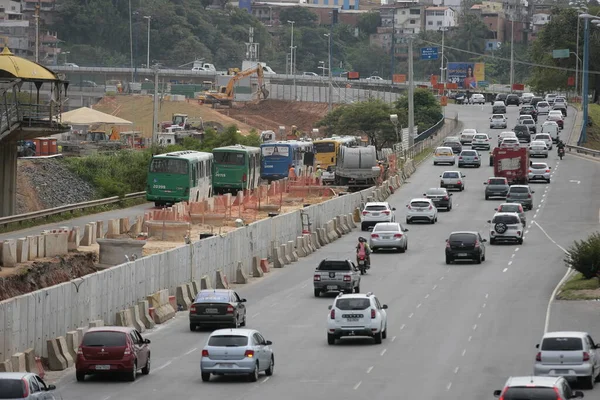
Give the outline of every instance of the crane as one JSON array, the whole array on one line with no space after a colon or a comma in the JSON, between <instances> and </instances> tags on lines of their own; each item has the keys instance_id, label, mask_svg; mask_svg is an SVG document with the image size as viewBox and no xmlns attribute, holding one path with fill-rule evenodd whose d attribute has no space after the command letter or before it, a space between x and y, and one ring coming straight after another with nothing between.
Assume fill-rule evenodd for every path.
<instances>
[{"instance_id":1,"label":"crane","mask_svg":"<svg viewBox=\"0 0 600 400\"><path fill-rule=\"evenodd\" d=\"M226 86L221 88L219 93L207 93L206 96L210 103L212 103L214 108L216 104L225 105L231 107L234 99L234 87L236 83L242 79L252 75L252 74L256 73L258 77L258 87L259 85L258 93L259 99L265 99L268 97L269 93L264 84L263 80L264 76L263 71L263 67L259 62L255 67L236 73L230 80Z\"/></svg>"}]
</instances>

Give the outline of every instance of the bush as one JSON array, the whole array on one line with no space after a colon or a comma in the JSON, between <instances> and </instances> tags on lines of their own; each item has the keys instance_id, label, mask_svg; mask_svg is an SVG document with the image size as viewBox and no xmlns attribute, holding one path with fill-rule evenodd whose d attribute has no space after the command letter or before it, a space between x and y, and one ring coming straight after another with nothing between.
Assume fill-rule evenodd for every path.
<instances>
[{"instance_id":1,"label":"bush","mask_svg":"<svg viewBox=\"0 0 600 400\"><path fill-rule=\"evenodd\" d=\"M600 232L595 232L586 239L581 241L575 241L569 250L569 256L564 260L567 266L581 273L586 279L590 279L596 277L600 278Z\"/></svg>"}]
</instances>

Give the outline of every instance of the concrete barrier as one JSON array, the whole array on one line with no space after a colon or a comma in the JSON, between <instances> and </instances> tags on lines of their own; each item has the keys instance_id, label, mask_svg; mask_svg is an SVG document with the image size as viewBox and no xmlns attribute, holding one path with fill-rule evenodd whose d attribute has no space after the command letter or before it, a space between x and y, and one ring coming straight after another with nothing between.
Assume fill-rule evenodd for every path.
<instances>
[{"instance_id":1,"label":"concrete barrier","mask_svg":"<svg viewBox=\"0 0 600 400\"><path fill-rule=\"evenodd\" d=\"M93 320L95 321L90 321L88 325L90 327L88 328L100 327L104 326L104 321L102 320Z\"/></svg>"},{"instance_id":2,"label":"concrete barrier","mask_svg":"<svg viewBox=\"0 0 600 400\"><path fill-rule=\"evenodd\" d=\"M252 259L252 276L256 278L259 278L264 276L264 272L261 267L261 258L258 256L254 256Z\"/></svg>"},{"instance_id":3,"label":"concrete barrier","mask_svg":"<svg viewBox=\"0 0 600 400\"><path fill-rule=\"evenodd\" d=\"M104 225L104 221L96 221L96 239L101 239L105 237Z\"/></svg>"},{"instance_id":4,"label":"concrete barrier","mask_svg":"<svg viewBox=\"0 0 600 400\"><path fill-rule=\"evenodd\" d=\"M357 226L352 213L348 213L347 216L346 220L349 225L349 226L352 230L357 228L359 226Z\"/></svg>"},{"instance_id":5,"label":"concrete barrier","mask_svg":"<svg viewBox=\"0 0 600 400\"><path fill-rule=\"evenodd\" d=\"M247 284L249 279L244 270L243 263L238 261L238 265L236 269L236 279L235 283L238 284Z\"/></svg>"},{"instance_id":6,"label":"concrete barrier","mask_svg":"<svg viewBox=\"0 0 600 400\"><path fill-rule=\"evenodd\" d=\"M210 277L207 275L203 275L205 276L202 276L200 281L201 285L201 290L212 289L213 287Z\"/></svg>"},{"instance_id":7,"label":"concrete barrier","mask_svg":"<svg viewBox=\"0 0 600 400\"><path fill-rule=\"evenodd\" d=\"M196 297L199 290L197 290L195 284L194 286L194 282L188 282L185 284L187 291L188 297L190 298L191 302L192 303L193 303Z\"/></svg>"},{"instance_id":8,"label":"concrete barrier","mask_svg":"<svg viewBox=\"0 0 600 400\"><path fill-rule=\"evenodd\" d=\"M0 372L13 372L12 369L12 364L10 360L3 360L5 361L0 361Z\"/></svg>"},{"instance_id":9,"label":"concrete barrier","mask_svg":"<svg viewBox=\"0 0 600 400\"><path fill-rule=\"evenodd\" d=\"M282 254L286 251L281 247L278 248L274 248L273 251L273 264L274 268L283 268L285 265L285 260Z\"/></svg>"},{"instance_id":10,"label":"concrete barrier","mask_svg":"<svg viewBox=\"0 0 600 400\"><path fill-rule=\"evenodd\" d=\"M188 222L164 221L146 221L144 224L144 228L148 234L148 238L156 238L164 241L183 242L191 229L191 224Z\"/></svg>"},{"instance_id":11,"label":"concrete barrier","mask_svg":"<svg viewBox=\"0 0 600 400\"><path fill-rule=\"evenodd\" d=\"M317 250L321 248L321 245L319 241L317 232L316 231L311 233L311 243L314 247Z\"/></svg>"},{"instance_id":12,"label":"concrete barrier","mask_svg":"<svg viewBox=\"0 0 600 400\"><path fill-rule=\"evenodd\" d=\"M260 267L264 274L265 273L269 273L270 271L270 267L269 262L267 258L261 258L260 261Z\"/></svg>"},{"instance_id":13,"label":"concrete barrier","mask_svg":"<svg viewBox=\"0 0 600 400\"><path fill-rule=\"evenodd\" d=\"M51 371L60 371L66 369L68 366L68 362L62 354L58 341L59 338L56 338L47 340L48 365Z\"/></svg>"},{"instance_id":14,"label":"concrete barrier","mask_svg":"<svg viewBox=\"0 0 600 400\"><path fill-rule=\"evenodd\" d=\"M189 310L190 306L192 303L192 299L189 298L188 292L187 288L185 284L176 287L176 297L177 305L182 307L183 310Z\"/></svg>"},{"instance_id":15,"label":"concrete barrier","mask_svg":"<svg viewBox=\"0 0 600 400\"><path fill-rule=\"evenodd\" d=\"M67 332L66 337L65 336L66 342L67 350L73 359L74 361L75 359L76 361L78 348L80 344L80 342L83 337L79 338L79 333L76 329L75 331L71 331Z\"/></svg>"},{"instance_id":16,"label":"concrete barrier","mask_svg":"<svg viewBox=\"0 0 600 400\"><path fill-rule=\"evenodd\" d=\"M141 317L141 315L139 311L139 306L135 305L131 307L130 306L129 311L132 317L133 326L140 332L142 333L146 331L145 325Z\"/></svg>"},{"instance_id":17,"label":"concrete barrier","mask_svg":"<svg viewBox=\"0 0 600 400\"><path fill-rule=\"evenodd\" d=\"M229 285L226 274L220 269L219 268L216 272L216 289L229 289Z\"/></svg>"},{"instance_id":18,"label":"concrete barrier","mask_svg":"<svg viewBox=\"0 0 600 400\"><path fill-rule=\"evenodd\" d=\"M346 220L346 216L347 217L345 214L339 216L339 222L341 226L342 230L344 234L347 234L351 232L351 229L348 224Z\"/></svg>"},{"instance_id":19,"label":"concrete barrier","mask_svg":"<svg viewBox=\"0 0 600 400\"><path fill-rule=\"evenodd\" d=\"M326 224L326 232L329 243L333 242L339 238L338 234L335 229L335 221L333 220L329 220Z\"/></svg>"},{"instance_id":20,"label":"concrete barrier","mask_svg":"<svg viewBox=\"0 0 600 400\"><path fill-rule=\"evenodd\" d=\"M79 327L75 330L78 332L78 336L79 342L77 345L79 346L84 336L89 329L88 327Z\"/></svg>"},{"instance_id":21,"label":"concrete barrier","mask_svg":"<svg viewBox=\"0 0 600 400\"><path fill-rule=\"evenodd\" d=\"M108 239L112 239L120 237L120 227L119 225L120 223L118 219L109 219L107 222L107 229L106 234L104 237Z\"/></svg>"},{"instance_id":22,"label":"concrete barrier","mask_svg":"<svg viewBox=\"0 0 600 400\"><path fill-rule=\"evenodd\" d=\"M68 241L67 245L69 251L74 251L78 249L80 245L81 239L80 226L76 226L72 228L71 229L68 234Z\"/></svg>"},{"instance_id":23,"label":"concrete barrier","mask_svg":"<svg viewBox=\"0 0 600 400\"><path fill-rule=\"evenodd\" d=\"M134 327L133 318L133 316L129 308L125 310L121 310L116 313L116 324L117 326L128 327Z\"/></svg>"},{"instance_id":24,"label":"concrete barrier","mask_svg":"<svg viewBox=\"0 0 600 400\"><path fill-rule=\"evenodd\" d=\"M310 234L303 234L303 245L307 254L308 255L313 253L313 252L317 250L313 248L310 242Z\"/></svg>"},{"instance_id":25,"label":"concrete barrier","mask_svg":"<svg viewBox=\"0 0 600 400\"><path fill-rule=\"evenodd\" d=\"M96 243L96 224L92 222L85 225L84 229L84 233L81 242L80 241L81 246L90 246Z\"/></svg>"},{"instance_id":26,"label":"concrete barrier","mask_svg":"<svg viewBox=\"0 0 600 400\"><path fill-rule=\"evenodd\" d=\"M20 352L12 355L10 359L11 362L12 372L26 372L25 354Z\"/></svg>"},{"instance_id":27,"label":"concrete barrier","mask_svg":"<svg viewBox=\"0 0 600 400\"><path fill-rule=\"evenodd\" d=\"M332 219L334 228L334 231L337 236L337 238L341 238L344 234L344 232L340 224L340 220L339 215Z\"/></svg>"},{"instance_id":28,"label":"concrete barrier","mask_svg":"<svg viewBox=\"0 0 600 400\"><path fill-rule=\"evenodd\" d=\"M132 236L136 236L142 233L143 229L143 217L141 216L137 216L135 222L131 225L129 229L128 234Z\"/></svg>"},{"instance_id":29,"label":"concrete barrier","mask_svg":"<svg viewBox=\"0 0 600 400\"><path fill-rule=\"evenodd\" d=\"M38 258L38 237L36 236L27 236L28 246L28 259L30 260L34 260Z\"/></svg>"},{"instance_id":30,"label":"concrete barrier","mask_svg":"<svg viewBox=\"0 0 600 400\"><path fill-rule=\"evenodd\" d=\"M280 247L280 256L283 260L285 265L287 265L291 264L292 261L291 256L288 256L289 251L287 249L287 244L281 244Z\"/></svg>"},{"instance_id":31,"label":"concrete barrier","mask_svg":"<svg viewBox=\"0 0 600 400\"><path fill-rule=\"evenodd\" d=\"M62 256L68 254L68 233L48 233L44 235L45 241L45 257L51 257Z\"/></svg>"},{"instance_id":32,"label":"concrete barrier","mask_svg":"<svg viewBox=\"0 0 600 400\"><path fill-rule=\"evenodd\" d=\"M161 324L174 317L176 312L169 302L169 293L167 289L163 289L147 297L150 307L154 309L154 313L153 317L156 324Z\"/></svg>"},{"instance_id":33,"label":"concrete barrier","mask_svg":"<svg viewBox=\"0 0 600 400\"><path fill-rule=\"evenodd\" d=\"M16 242L17 252L17 263L23 263L29 261L29 257L28 242L27 238L18 238Z\"/></svg>"},{"instance_id":34,"label":"concrete barrier","mask_svg":"<svg viewBox=\"0 0 600 400\"><path fill-rule=\"evenodd\" d=\"M298 236L296 239L295 243L296 253L297 253L299 257L306 257L307 255L306 251L303 244L303 238L302 236Z\"/></svg>"},{"instance_id":35,"label":"concrete barrier","mask_svg":"<svg viewBox=\"0 0 600 400\"><path fill-rule=\"evenodd\" d=\"M37 235L38 247L38 258L44 258L46 257L45 246L45 239L46 241L45 235Z\"/></svg>"},{"instance_id":36,"label":"concrete barrier","mask_svg":"<svg viewBox=\"0 0 600 400\"><path fill-rule=\"evenodd\" d=\"M105 265L111 266L123 264L125 262L132 261L143 257L143 248L146 244L146 240L116 239L97 239L97 243L99 244L99 263Z\"/></svg>"},{"instance_id":37,"label":"concrete barrier","mask_svg":"<svg viewBox=\"0 0 600 400\"><path fill-rule=\"evenodd\" d=\"M36 356L34 348L28 348L23 352L25 356L25 369L27 372L34 373L38 373L36 362Z\"/></svg>"},{"instance_id":38,"label":"concrete barrier","mask_svg":"<svg viewBox=\"0 0 600 400\"><path fill-rule=\"evenodd\" d=\"M296 262L299 260L299 256L295 248L295 246L294 241L288 241L286 244L286 255L290 258L292 262Z\"/></svg>"},{"instance_id":39,"label":"concrete barrier","mask_svg":"<svg viewBox=\"0 0 600 400\"><path fill-rule=\"evenodd\" d=\"M17 245L16 241L12 239L9 239L2 242L2 253L1 251L2 259L2 267L15 267L17 263Z\"/></svg>"},{"instance_id":40,"label":"concrete barrier","mask_svg":"<svg viewBox=\"0 0 600 400\"><path fill-rule=\"evenodd\" d=\"M119 219L119 233L122 234L126 234L129 232L130 226L129 219L128 217L124 217Z\"/></svg>"},{"instance_id":41,"label":"concrete barrier","mask_svg":"<svg viewBox=\"0 0 600 400\"><path fill-rule=\"evenodd\" d=\"M319 242L319 243L322 247L327 245L328 243L327 236L324 228L317 228L317 238Z\"/></svg>"},{"instance_id":42,"label":"concrete barrier","mask_svg":"<svg viewBox=\"0 0 600 400\"><path fill-rule=\"evenodd\" d=\"M146 329L150 329L154 328L155 324L154 319L150 316L149 312L149 308L150 308L148 300L141 300L143 301L139 301L137 305L139 310L140 316L140 317L146 328Z\"/></svg>"}]
</instances>

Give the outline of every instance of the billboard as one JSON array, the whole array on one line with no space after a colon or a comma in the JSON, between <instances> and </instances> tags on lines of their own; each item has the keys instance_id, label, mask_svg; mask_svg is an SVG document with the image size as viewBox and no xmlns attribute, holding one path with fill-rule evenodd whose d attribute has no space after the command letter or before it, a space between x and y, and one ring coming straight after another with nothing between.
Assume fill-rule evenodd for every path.
<instances>
[{"instance_id":1,"label":"billboard","mask_svg":"<svg viewBox=\"0 0 600 400\"><path fill-rule=\"evenodd\" d=\"M458 84L458 87L465 89L476 88L478 87L477 82L485 81L485 63L459 62L449 62L447 65L447 81L449 82Z\"/></svg>"}]
</instances>

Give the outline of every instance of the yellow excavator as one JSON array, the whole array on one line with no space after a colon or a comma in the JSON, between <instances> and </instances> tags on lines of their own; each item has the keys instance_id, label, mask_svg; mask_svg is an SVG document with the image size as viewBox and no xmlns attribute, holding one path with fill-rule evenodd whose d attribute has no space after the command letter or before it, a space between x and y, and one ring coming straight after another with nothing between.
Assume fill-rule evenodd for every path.
<instances>
[{"instance_id":1,"label":"yellow excavator","mask_svg":"<svg viewBox=\"0 0 600 400\"><path fill-rule=\"evenodd\" d=\"M257 64L255 67L239 72L234 76L233 76L225 87L221 87L219 93L206 93L207 103L212 103L214 108L218 105L231 107L234 100L234 88L236 83L242 79L252 75L252 74L256 73L258 77L258 96L259 100L265 99L268 97L269 93L264 84L263 77L264 79L263 68L261 64Z\"/></svg>"}]
</instances>

